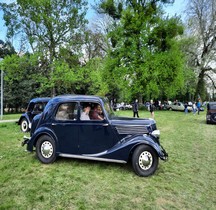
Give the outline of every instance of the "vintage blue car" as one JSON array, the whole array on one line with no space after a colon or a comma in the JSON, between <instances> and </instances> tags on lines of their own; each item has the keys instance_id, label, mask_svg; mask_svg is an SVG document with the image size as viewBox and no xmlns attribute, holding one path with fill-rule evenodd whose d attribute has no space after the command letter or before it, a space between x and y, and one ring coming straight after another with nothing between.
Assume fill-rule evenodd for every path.
<instances>
[{"instance_id":1,"label":"vintage blue car","mask_svg":"<svg viewBox=\"0 0 216 210\"><path fill-rule=\"evenodd\" d=\"M35 115L40 114L42 111L43 113L44 108L50 99L51 98L35 98L31 100L30 101L26 110L26 112L21 115L17 123L19 125L22 132L28 132L30 130L32 121Z\"/></svg>"},{"instance_id":2,"label":"vintage blue car","mask_svg":"<svg viewBox=\"0 0 216 210\"><path fill-rule=\"evenodd\" d=\"M111 109L107 99L95 96L72 95L56 96L50 100L44 109L43 113L34 117L30 134L30 138L24 137L23 145L27 144L27 151L32 152L36 147L36 153L38 158L41 162L46 164L54 162L57 157L63 157L84 159L111 162L124 163L131 161L135 173L140 176L148 176L153 174L158 167L159 159L168 160L168 155L161 145L159 139L160 132L157 130L155 121L152 119L142 119L122 117L117 117Z\"/></svg>"}]
</instances>

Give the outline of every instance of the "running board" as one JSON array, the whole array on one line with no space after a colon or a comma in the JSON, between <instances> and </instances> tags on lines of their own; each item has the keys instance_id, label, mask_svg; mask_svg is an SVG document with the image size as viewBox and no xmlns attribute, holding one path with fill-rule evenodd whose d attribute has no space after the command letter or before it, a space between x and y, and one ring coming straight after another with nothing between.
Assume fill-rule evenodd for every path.
<instances>
[{"instance_id":1,"label":"running board","mask_svg":"<svg viewBox=\"0 0 216 210\"><path fill-rule=\"evenodd\" d=\"M60 157L73 158L79 159L92 160L107 162L120 163L127 163L126 161L122 160L109 159L105 158L100 158L88 156L79 155L75 155L60 153L59 155Z\"/></svg>"}]
</instances>

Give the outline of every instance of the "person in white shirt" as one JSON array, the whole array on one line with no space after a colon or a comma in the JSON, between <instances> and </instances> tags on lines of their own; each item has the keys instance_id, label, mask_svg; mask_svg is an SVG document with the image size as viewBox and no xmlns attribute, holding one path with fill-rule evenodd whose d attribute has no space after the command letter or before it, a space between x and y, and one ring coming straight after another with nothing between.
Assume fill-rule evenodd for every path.
<instances>
[{"instance_id":1,"label":"person in white shirt","mask_svg":"<svg viewBox=\"0 0 216 210\"><path fill-rule=\"evenodd\" d=\"M80 120L90 120L89 113L91 109L90 105L88 105L84 107L84 110L81 114Z\"/></svg>"}]
</instances>

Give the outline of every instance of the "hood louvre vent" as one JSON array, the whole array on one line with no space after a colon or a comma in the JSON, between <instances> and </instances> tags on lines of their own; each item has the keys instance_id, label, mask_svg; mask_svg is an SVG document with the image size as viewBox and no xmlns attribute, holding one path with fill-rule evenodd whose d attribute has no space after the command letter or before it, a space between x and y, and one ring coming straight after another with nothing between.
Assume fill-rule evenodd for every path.
<instances>
[{"instance_id":1,"label":"hood louvre vent","mask_svg":"<svg viewBox=\"0 0 216 210\"><path fill-rule=\"evenodd\" d=\"M118 125L117 127L116 125L116 129L119 134L144 134L149 133L148 128L144 126L122 126Z\"/></svg>"}]
</instances>

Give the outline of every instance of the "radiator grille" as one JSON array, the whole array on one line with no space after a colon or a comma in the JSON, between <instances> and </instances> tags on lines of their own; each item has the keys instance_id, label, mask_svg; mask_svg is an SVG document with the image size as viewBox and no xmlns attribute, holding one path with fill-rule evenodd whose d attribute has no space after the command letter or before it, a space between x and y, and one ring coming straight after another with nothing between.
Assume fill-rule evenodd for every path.
<instances>
[{"instance_id":1,"label":"radiator grille","mask_svg":"<svg viewBox=\"0 0 216 210\"><path fill-rule=\"evenodd\" d=\"M144 126L116 126L116 129L119 134L142 134L149 133L148 128Z\"/></svg>"}]
</instances>

